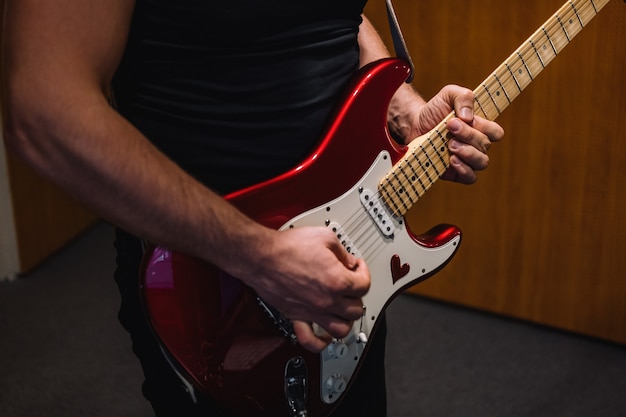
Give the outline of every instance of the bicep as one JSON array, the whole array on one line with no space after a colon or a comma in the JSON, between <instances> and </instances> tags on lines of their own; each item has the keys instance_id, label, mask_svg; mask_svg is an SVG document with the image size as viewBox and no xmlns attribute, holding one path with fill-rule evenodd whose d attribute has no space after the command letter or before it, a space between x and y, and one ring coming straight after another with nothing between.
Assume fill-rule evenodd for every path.
<instances>
[{"instance_id":1,"label":"bicep","mask_svg":"<svg viewBox=\"0 0 626 417\"><path fill-rule=\"evenodd\" d=\"M9 86L16 86L27 91L45 92L54 86L54 91L72 90L72 85L83 83L101 89L106 88L112 77L123 53L134 5L132 0L7 0L5 13L4 64Z\"/></svg>"}]
</instances>

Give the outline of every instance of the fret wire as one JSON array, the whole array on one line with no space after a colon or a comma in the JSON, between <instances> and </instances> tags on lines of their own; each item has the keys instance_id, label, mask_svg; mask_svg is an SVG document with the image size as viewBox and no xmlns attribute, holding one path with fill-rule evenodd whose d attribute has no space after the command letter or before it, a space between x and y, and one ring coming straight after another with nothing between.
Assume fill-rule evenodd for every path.
<instances>
[{"instance_id":1,"label":"fret wire","mask_svg":"<svg viewBox=\"0 0 626 417\"><path fill-rule=\"evenodd\" d=\"M388 177L384 178L385 185L380 184L382 185L378 188L387 196L383 196L383 198L388 206L391 204L393 205L392 210L397 213L401 213L401 209L398 206L394 200L393 196L391 194L388 189L390 186Z\"/></svg>"},{"instance_id":2,"label":"fret wire","mask_svg":"<svg viewBox=\"0 0 626 417\"><path fill-rule=\"evenodd\" d=\"M538 58L543 68L547 67L546 66L544 63L542 58L532 39L530 39L529 42Z\"/></svg>"},{"instance_id":3,"label":"fret wire","mask_svg":"<svg viewBox=\"0 0 626 417\"><path fill-rule=\"evenodd\" d=\"M559 51L565 48L569 43L569 39L562 24L558 15L554 15L555 19L551 23L551 25L547 26L545 30L549 33L550 38L556 50ZM560 49L557 45L563 41L563 36L565 37L563 46Z\"/></svg>"},{"instance_id":4,"label":"fret wire","mask_svg":"<svg viewBox=\"0 0 626 417\"><path fill-rule=\"evenodd\" d=\"M429 188L434 182L434 181L430 176L428 173L428 170L423 166L422 162L418 157L417 161L420 167L424 172L425 176L430 182ZM423 152L423 149L421 145L420 144L420 148Z\"/></svg>"},{"instance_id":5,"label":"fret wire","mask_svg":"<svg viewBox=\"0 0 626 417\"><path fill-rule=\"evenodd\" d=\"M428 170L424 168L422 162L418 159L416 159L417 163L421 166L424 171L424 176L417 176L417 179L424 190L421 194L416 192L417 200L422 196L435 181L428 174ZM390 198L394 200L392 202L396 209L398 213L403 213L400 207L398 206L397 201L400 198L400 194L394 186L392 182L387 178L387 185L393 189L394 193L397 197L396 198L392 197L388 190L385 190L385 192ZM430 182L429 186L424 185L421 178L427 177ZM402 205L406 208L405 212L410 208L405 201L401 201ZM398 180L398 184L403 188L403 184L402 184L394 173L394 177ZM409 167L415 172L409 161L404 162L409 163ZM413 190L417 191L416 189Z\"/></svg>"},{"instance_id":6,"label":"fret wire","mask_svg":"<svg viewBox=\"0 0 626 417\"><path fill-rule=\"evenodd\" d=\"M549 34L545 28L545 27L540 28L542 29L552 48L555 54L555 56L558 55L558 52Z\"/></svg>"},{"instance_id":7,"label":"fret wire","mask_svg":"<svg viewBox=\"0 0 626 417\"><path fill-rule=\"evenodd\" d=\"M403 181L401 184L406 191L407 189L407 185L408 185L409 190L405 192L405 195L409 198L411 205L415 204L415 203L419 198L419 194L413 185L414 184L410 179L406 173L404 169L404 164L400 164L398 167L400 171L403 175L407 181ZM411 193L411 191L415 193L417 197L415 201L411 197L410 191ZM408 184L406 185L402 185L404 184Z\"/></svg>"},{"instance_id":8,"label":"fret wire","mask_svg":"<svg viewBox=\"0 0 626 417\"><path fill-rule=\"evenodd\" d=\"M406 204L404 196L406 195L406 190L397 174L397 170L393 170L392 175L395 180L398 186L398 189L391 181L391 185L394 191L396 196L400 201L405 208L406 209L411 208L409 207L411 206Z\"/></svg>"},{"instance_id":9,"label":"fret wire","mask_svg":"<svg viewBox=\"0 0 626 417\"><path fill-rule=\"evenodd\" d=\"M532 82L534 80L533 76L530 70L520 52L517 52L517 54L519 58L524 66Z\"/></svg>"},{"instance_id":10,"label":"fret wire","mask_svg":"<svg viewBox=\"0 0 626 417\"><path fill-rule=\"evenodd\" d=\"M433 149L441 161L445 165L447 161L437 148L433 142L431 138L429 138L429 142L433 148ZM442 147L441 152L445 152L445 145L447 141L443 134L436 128L434 129L438 136L442 141ZM435 169L438 174L440 173Z\"/></svg>"},{"instance_id":11,"label":"fret wire","mask_svg":"<svg viewBox=\"0 0 626 417\"><path fill-rule=\"evenodd\" d=\"M588 15L587 24L596 16L598 12L594 3L590 0L586 1L585 1L583 5L579 7L581 11L581 16L586 16L584 15Z\"/></svg>"},{"instance_id":12,"label":"fret wire","mask_svg":"<svg viewBox=\"0 0 626 417\"><path fill-rule=\"evenodd\" d=\"M536 31L531 38L535 47L536 47L544 68L557 56L557 53L555 52L553 47L548 48L547 44L552 42L544 29L542 28Z\"/></svg>"},{"instance_id":13,"label":"fret wire","mask_svg":"<svg viewBox=\"0 0 626 417\"><path fill-rule=\"evenodd\" d=\"M506 98L510 105L512 103L512 99L510 98L508 93L505 87L498 76L496 72L498 71L494 72L493 76L496 80L500 86Z\"/></svg>"},{"instance_id":14,"label":"fret wire","mask_svg":"<svg viewBox=\"0 0 626 417\"><path fill-rule=\"evenodd\" d=\"M571 42L571 39L568 33L566 28L563 24L561 20L560 16L557 16L558 22L560 23L563 30L567 38L568 42Z\"/></svg>"},{"instance_id":15,"label":"fret wire","mask_svg":"<svg viewBox=\"0 0 626 417\"><path fill-rule=\"evenodd\" d=\"M427 177L432 185L435 182L428 175L427 170L424 170L424 175L420 175L416 173L414 168L410 161L405 160L405 164L416 174L415 179L407 177L406 173L402 167L398 167L405 175L407 182L415 192L416 197L416 201L428 190L430 186L427 186L423 183L422 178ZM420 193L413 185L417 180L424 191ZM417 159L418 164L423 165ZM414 203L412 200L409 195L409 198L414 205Z\"/></svg>"},{"instance_id":16,"label":"fret wire","mask_svg":"<svg viewBox=\"0 0 626 417\"><path fill-rule=\"evenodd\" d=\"M428 189L429 188L425 186L419 173L416 172L413 164L409 162L408 164L415 176L420 185L424 191L424 194ZM417 155L415 154L415 150L412 151L413 158L417 160Z\"/></svg>"},{"instance_id":17,"label":"fret wire","mask_svg":"<svg viewBox=\"0 0 626 417\"><path fill-rule=\"evenodd\" d=\"M483 84L482 87L486 90L494 104L498 113L501 114L504 109L512 102L512 100L507 91L506 87L500 79L496 73L502 68L498 68ZM502 90L507 101L498 105L497 103L498 99L496 97L500 97L500 91L498 90ZM497 92L495 96L491 91L491 89Z\"/></svg>"},{"instance_id":18,"label":"fret wire","mask_svg":"<svg viewBox=\"0 0 626 417\"><path fill-rule=\"evenodd\" d=\"M578 19L580 23L581 27L584 27L584 22L583 24L582 20L579 15L573 2L570 0L569 2L574 12L574 13Z\"/></svg>"},{"instance_id":19,"label":"fret wire","mask_svg":"<svg viewBox=\"0 0 626 417\"><path fill-rule=\"evenodd\" d=\"M404 164L408 164L410 168L415 175L415 180L409 178L405 175L407 179L412 185L415 181L419 182L424 191L420 193L415 190L418 196L418 198L426 192L431 185L435 182L429 174L429 167L434 167L437 173L436 164L433 164L427 156L423 146L420 146L421 153L425 156L428 161L425 169L424 165L417 154L416 156L415 150L412 152L413 158L417 163L423 171L423 175L418 174L415 170L414 166L409 159L405 159ZM422 180L423 178L427 178L431 184L428 185L424 184Z\"/></svg>"},{"instance_id":20,"label":"fret wire","mask_svg":"<svg viewBox=\"0 0 626 417\"><path fill-rule=\"evenodd\" d=\"M411 208L406 204L406 199L402 196L407 196L412 205L423 195L449 165L449 163L437 149L436 141L429 136L428 141L438 155L440 162L433 162L429 156L424 146L420 145L419 149L423 158L419 157L414 150L411 152L412 158L423 169L423 175L418 174L415 170L414 165L411 161L411 157L405 158L396 169L400 169L405 179L403 182L396 172L391 173L395 182L388 175L381 187L392 188L397 196L393 198L388 189L384 190L388 197L394 200L392 202L396 208L398 213L404 213L397 203L401 202L407 209ZM439 145L444 146L446 142L444 134L439 129L435 129L442 143ZM410 194L406 192L408 187L415 192L415 201L411 198ZM424 191L420 193L414 186L417 181ZM415 175L412 177L407 176L406 165ZM433 179L430 174L433 170L437 173L438 177ZM422 178L428 178L430 185L423 184ZM401 188L396 188L396 184Z\"/></svg>"},{"instance_id":21,"label":"fret wire","mask_svg":"<svg viewBox=\"0 0 626 417\"><path fill-rule=\"evenodd\" d=\"M475 98L475 103L479 106L479 110L482 112L482 116L486 118L488 118L487 114L485 110L479 100L479 96L477 95ZM475 111L477 110L476 108Z\"/></svg>"},{"instance_id":22,"label":"fret wire","mask_svg":"<svg viewBox=\"0 0 626 417\"><path fill-rule=\"evenodd\" d=\"M518 88L520 93L523 91L523 90L517 79L514 74L507 62L504 63L504 64L511 75L516 84Z\"/></svg>"},{"instance_id":23,"label":"fret wire","mask_svg":"<svg viewBox=\"0 0 626 417\"><path fill-rule=\"evenodd\" d=\"M480 92L481 92L480 96L483 100L482 104L484 109L486 110L486 117L490 120L494 120L499 114L498 110L492 100L489 96L488 92L485 90L484 86L480 86Z\"/></svg>"},{"instance_id":24,"label":"fret wire","mask_svg":"<svg viewBox=\"0 0 626 417\"><path fill-rule=\"evenodd\" d=\"M493 102L497 112L498 112L498 115L502 113L497 104L494 98L488 88L486 84L483 84L483 87L487 93L491 100Z\"/></svg>"},{"instance_id":25,"label":"fret wire","mask_svg":"<svg viewBox=\"0 0 626 417\"><path fill-rule=\"evenodd\" d=\"M398 190L390 179L388 182L389 186L390 186L394 193L393 196L394 194L393 200L394 198L395 203L401 203L405 210L404 213L409 208L411 207L407 206L402 197L401 193L398 192ZM401 184L397 177L397 175L394 169L391 173L392 176L401 187ZM398 206L398 204L395 204L398 209L401 210L401 207Z\"/></svg>"},{"instance_id":26,"label":"fret wire","mask_svg":"<svg viewBox=\"0 0 626 417\"><path fill-rule=\"evenodd\" d=\"M538 51L534 46L532 42L532 36L526 43L522 45L518 51L520 52L524 60L524 63L531 77L532 82L536 77L545 67L542 61ZM533 64L538 63L540 64L540 68L534 68ZM539 58L538 62L535 56Z\"/></svg>"},{"instance_id":27,"label":"fret wire","mask_svg":"<svg viewBox=\"0 0 626 417\"><path fill-rule=\"evenodd\" d=\"M437 178L438 176L439 178L440 174L437 170L431 158L429 153L427 152L425 147L423 146L425 145L420 145L421 148L427 161L427 165L426 163L427 168L431 168L431 171L434 170L436 175Z\"/></svg>"}]
</instances>

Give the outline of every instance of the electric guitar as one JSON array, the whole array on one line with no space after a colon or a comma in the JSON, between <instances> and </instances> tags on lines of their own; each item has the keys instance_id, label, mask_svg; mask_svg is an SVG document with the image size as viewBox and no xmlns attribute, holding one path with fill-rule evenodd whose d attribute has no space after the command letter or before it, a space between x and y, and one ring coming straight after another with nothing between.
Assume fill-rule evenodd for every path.
<instances>
[{"instance_id":1,"label":"electric guitar","mask_svg":"<svg viewBox=\"0 0 626 417\"><path fill-rule=\"evenodd\" d=\"M273 179L228 195L225 199L260 223L279 230L303 226L322 226L331 228L348 251L366 260L372 276L371 289L364 298L364 313L346 338L332 341L319 355L309 352L298 344L289 320L236 278L203 261L160 247L151 247L146 254L140 280L140 289L148 318L166 356L193 393L198 389L232 414L250 417L328 416L349 388L368 350L369 341L375 336L379 318L392 299L404 289L433 275L451 259L461 244L461 231L453 225L440 225L423 234L412 233L404 219L406 213L449 167L447 121L454 116L453 112L430 132L401 147L392 140L386 125L387 107L395 91L411 74L410 66L403 59L389 58L367 65L356 75L338 106L336 114L314 152L297 167ZM609 0L573 0L566 3L527 40L475 90L475 114L493 121L568 44Z\"/></svg>"}]
</instances>

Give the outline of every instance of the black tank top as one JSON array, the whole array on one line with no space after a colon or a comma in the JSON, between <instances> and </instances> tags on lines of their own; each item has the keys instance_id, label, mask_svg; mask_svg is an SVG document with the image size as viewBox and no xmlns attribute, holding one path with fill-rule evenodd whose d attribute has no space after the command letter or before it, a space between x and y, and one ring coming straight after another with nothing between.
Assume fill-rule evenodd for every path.
<instances>
[{"instance_id":1,"label":"black tank top","mask_svg":"<svg viewBox=\"0 0 626 417\"><path fill-rule=\"evenodd\" d=\"M226 193L277 175L296 165L313 149L344 86L358 66L358 46L356 40L365 0L330 0L316 1L284 0L137 0L126 52L114 80L115 99L119 110L158 147L194 176L218 192Z\"/></svg>"}]
</instances>

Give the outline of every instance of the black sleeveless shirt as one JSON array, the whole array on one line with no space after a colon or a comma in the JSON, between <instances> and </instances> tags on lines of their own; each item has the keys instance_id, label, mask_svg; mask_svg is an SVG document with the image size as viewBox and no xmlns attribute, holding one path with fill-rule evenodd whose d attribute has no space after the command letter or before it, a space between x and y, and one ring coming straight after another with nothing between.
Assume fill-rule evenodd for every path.
<instances>
[{"instance_id":1,"label":"black sleeveless shirt","mask_svg":"<svg viewBox=\"0 0 626 417\"><path fill-rule=\"evenodd\" d=\"M191 174L218 192L226 193L277 175L296 165L313 149L344 86L358 66L357 35L365 0L333 0L311 1L289 0L137 0L126 51L113 83L118 110L157 146Z\"/></svg>"}]
</instances>

